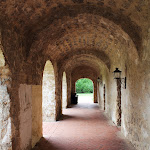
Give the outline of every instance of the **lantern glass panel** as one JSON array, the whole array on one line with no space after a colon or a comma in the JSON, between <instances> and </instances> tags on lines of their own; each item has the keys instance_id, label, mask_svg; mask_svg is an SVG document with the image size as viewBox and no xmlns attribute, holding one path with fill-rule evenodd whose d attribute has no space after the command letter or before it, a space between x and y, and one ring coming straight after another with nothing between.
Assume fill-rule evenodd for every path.
<instances>
[{"instance_id":1,"label":"lantern glass panel","mask_svg":"<svg viewBox=\"0 0 150 150\"><path fill-rule=\"evenodd\" d=\"M115 77L116 79L120 79L121 77L121 72L115 72Z\"/></svg>"},{"instance_id":2,"label":"lantern glass panel","mask_svg":"<svg viewBox=\"0 0 150 150\"><path fill-rule=\"evenodd\" d=\"M114 79L121 79L121 72L117 67L116 70L112 73L114 73Z\"/></svg>"}]
</instances>

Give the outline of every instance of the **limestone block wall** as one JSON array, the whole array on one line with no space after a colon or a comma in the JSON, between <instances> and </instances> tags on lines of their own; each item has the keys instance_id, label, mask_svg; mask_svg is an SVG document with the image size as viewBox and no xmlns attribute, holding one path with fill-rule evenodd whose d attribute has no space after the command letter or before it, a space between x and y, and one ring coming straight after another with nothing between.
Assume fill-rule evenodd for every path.
<instances>
[{"instance_id":1,"label":"limestone block wall","mask_svg":"<svg viewBox=\"0 0 150 150\"><path fill-rule=\"evenodd\" d=\"M32 85L32 149L38 141L39 141L42 136L42 86L40 85Z\"/></svg>"},{"instance_id":2,"label":"limestone block wall","mask_svg":"<svg viewBox=\"0 0 150 150\"><path fill-rule=\"evenodd\" d=\"M43 115L43 121L46 122L52 121L56 120L55 115L56 115L55 108L56 104L55 97L55 80L54 69L52 63L49 61L47 61L44 69L43 75L42 92L42 97L43 101L42 105Z\"/></svg>"},{"instance_id":3,"label":"limestone block wall","mask_svg":"<svg viewBox=\"0 0 150 150\"><path fill-rule=\"evenodd\" d=\"M32 89L31 85L21 84L20 85L19 91L20 107L20 136L21 141L20 144L20 149L23 150L31 149L32 135Z\"/></svg>"},{"instance_id":4,"label":"limestone block wall","mask_svg":"<svg viewBox=\"0 0 150 150\"><path fill-rule=\"evenodd\" d=\"M4 61L1 58L0 60L0 150L11 150L12 148L12 134L11 125L10 108L10 96L8 92L8 88L10 85L11 80L10 76L10 72L7 66L3 66Z\"/></svg>"},{"instance_id":5,"label":"limestone block wall","mask_svg":"<svg viewBox=\"0 0 150 150\"><path fill-rule=\"evenodd\" d=\"M62 86L62 108L66 108L67 106L67 83L66 74L67 73L63 72Z\"/></svg>"},{"instance_id":6,"label":"limestone block wall","mask_svg":"<svg viewBox=\"0 0 150 150\"><path fill-rule=\"evenodd\" d=\"M121 94L121 130L124 135L134 146L137 150L149 150L150 148L150 119L149 117L150 113L149 109L150 99L149 101L150 93L150 89L149 91L150 85L149 83L150 79L150 74L149 72L150 68L149 64L150 64L148 60L142 61L134 59L132 61L130 60L127 61L126 65L122 66L120 64L119 68L122 72L122 77L127 77L127 85L126 89L123 88L123 84L122 83ZM115 69L116 64L113 69L113 67L112 66L110 73L108 72L106 76L107 81L106 79L104 81L106 85L106 108L105 112L117 126L118 115L117 112L118 111L117 102L117 84L113 77L112 73ZM101 105L102 103L103 105L103 99L98 98L100 101L100 108L104 109ZM101 97L102 95L102 88L100 88L99 90Z\"/></svg>"},{"instance_id":7,"label":"limestone block wall","mask_svg":"<svg viewBox=\"0 0 150 150\"><path fill-rule=\"evenodd\" d=\"M150 95L149 86L150 88L149 80L150 82L149 74L150 73L148 73L150 69L148 65L145 64L141 65L139 61L137 69L133 66L131 66L133 70L128 71L127 78L128 79L127 90L122 92L122 127L122 131L126 137L130 140L137 150L142 150L140 149L149 150L150 148L150 142L149 144L150 138L150 120L149 116L150 114L149 107L150 101L149 99Z\"/></svg>"},{"instance_id":8,"label":"limestone block wall","mask_svg":"<svg viewBox=\"0 0 150 150\"><path fill-rule=\"evenodd\" d=\"M106 88L107 92L106 97L106 110L105 110L107 114L117 126L117 114L116 116L117 108L117 85L115 80L113 80L113 77L111 73L108 77L109 77L107 81L106 82Z\"/></svg>"}]
</instances>

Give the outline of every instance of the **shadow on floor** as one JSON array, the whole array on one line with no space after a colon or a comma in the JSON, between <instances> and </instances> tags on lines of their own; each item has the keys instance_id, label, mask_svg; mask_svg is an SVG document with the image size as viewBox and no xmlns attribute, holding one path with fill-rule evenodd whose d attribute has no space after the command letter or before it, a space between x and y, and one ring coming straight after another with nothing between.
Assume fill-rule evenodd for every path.
<instances>
[{"instance_id":1,"label":"shadow on floor","mask_svg":"<svg viewBox=\"0 0 150 150\"><path fill-rule=\"evenodd\" d=\"M62 114L61 119L60 117L59 121L71 119L77 119L77 117L75 116L68 115Z\"/></svg>"},{"instance_id":2,"label":"shadow on floor","mask_svg":"<svg viewBox=\"0 0 150 150\"><path fill-rule=\"evenodd\" d=\"M56 147L56 144L54 147L54 145L50 143L51 142L46 139L47 138L42 137L40 140L35 146L32 150L55 150L60 148ZM44 144L44 149L43 147Z\"/></svg>"},{"instance_id":3,"label":"shadow on floor","mask_svg":"<svg viewBox=\"0 0 150 150\"><path fill-rule=\"evenodd\" d=\"M80 105L73 106L70 110L70 108L64 110L64 114L61 121L51 123L51 122L45 124L44 127L45 127L43 133L45 135L35 147L33 150L135 150L133 146L129 143L129 144L119 135L120 131L116 126L109 125L109 121L104 114L104 112L98 109L97 108L97 104L90 104L87 107L85 103ZM94 109L89 109L89 108L93 108Z\"/></svg>"}]
</instances>

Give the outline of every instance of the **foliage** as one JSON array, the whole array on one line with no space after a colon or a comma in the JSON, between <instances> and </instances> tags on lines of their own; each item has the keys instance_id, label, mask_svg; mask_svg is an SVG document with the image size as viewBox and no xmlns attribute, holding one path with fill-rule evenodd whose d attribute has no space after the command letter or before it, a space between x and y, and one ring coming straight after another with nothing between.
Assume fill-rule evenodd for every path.
<instances>
[{"instance_id":1,"label":"foliage","mask_svg":"<svg viewBox=\"0 0 150 150\"><path fill-rule=\"evenodd\" d=\"M76 83L76 92L79 93L93 93L93 83L90 79L84 78L83 79L79 79Z\"/></svg>"}]
</instances>

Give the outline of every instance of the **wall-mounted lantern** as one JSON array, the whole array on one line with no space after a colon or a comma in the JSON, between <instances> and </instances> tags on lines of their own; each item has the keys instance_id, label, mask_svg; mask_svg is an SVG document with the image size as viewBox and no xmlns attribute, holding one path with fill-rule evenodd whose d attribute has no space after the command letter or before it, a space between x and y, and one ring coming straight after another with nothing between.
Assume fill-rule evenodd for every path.
<instances>
[{"instance_id":1,"label":"wall-mounted lantern","mask_svg":"<svg viewBox=\"0 0 150 150\"><path fill-rule=\"evenodd\" d=\"M124 84L124 89L126 89L126 76L125 78L121 78L121 74L122 70L121 72L117 67L116 69L113 73L114 75L114 79L119 80L120 80L121 84Z\"/></svg>"},{"instance_id":2,"label":"wall-mounted lantern","mask_svg":"<svg viewBox=\"0 0 150 150\"><path fill-rule=\"evenodd\" d=\"M102 78L98 77L97 80L98 83L102 84Z\"/></svg>"},{"instance_id":3,"label":"wall-mounted lantern","mask_svg":"<svg viewBox=\"0 0 150 150\"><path fill-rule=\"evenodd\" d=\"M100 84L101 80L98 76L97 81L98 82L99 82Z\"/></svg>"}]
</instances>

